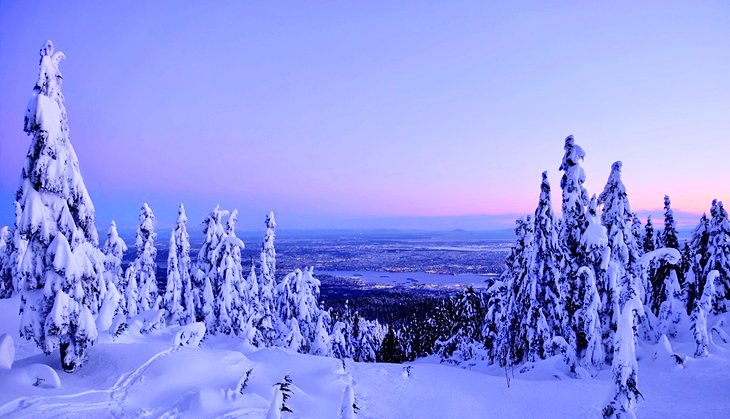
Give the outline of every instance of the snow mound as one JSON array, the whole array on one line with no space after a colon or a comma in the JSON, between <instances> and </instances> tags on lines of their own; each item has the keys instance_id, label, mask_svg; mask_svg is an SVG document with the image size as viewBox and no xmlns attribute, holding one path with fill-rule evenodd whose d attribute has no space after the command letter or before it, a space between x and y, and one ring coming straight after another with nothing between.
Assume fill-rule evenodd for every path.
<instances>
[{"instance_id":1,"label":"snow mound","mask_svg":"<svg viewBox=\"0 0 730 419\"><path fill-rule=\"evenodd\" d=\"M15 355L15 344L13 339L9 334L4 334L0 336L0 369L11 369L14 361Z\"/></svg>"},{"instance_id":2,"label":"snow mound","mask_svg":"<svg viewBox=\"0 0 730 419\"><path fill-rule=\"evenodd\" d=\"M177 347L180 346L185 346L198 347L204 336L205 336L206 328L204 322L196 322L182 327L179 332L176 333L173 340L173 346Z\"/></svg>"},{"instance_id":3,"label":"snow mound","mask_svg":"<svg viewBox=\"0 0 730 419\"><path fill-rule=\"evenodd\" d=\"M61 382L59 377L55 370L49 366L44 364L32 364L26 368L26 375L32 385L37 387L49 389L57 388L61 388Z\"/></svg>"}]
</instances>

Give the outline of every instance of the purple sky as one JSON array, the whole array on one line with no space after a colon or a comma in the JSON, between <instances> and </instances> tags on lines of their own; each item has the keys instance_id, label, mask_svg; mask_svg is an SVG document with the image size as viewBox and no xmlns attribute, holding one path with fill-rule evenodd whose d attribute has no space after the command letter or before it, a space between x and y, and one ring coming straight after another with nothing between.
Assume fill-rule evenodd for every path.
<instances>
[{"instance_id":1,"label":"purple sky","mask_svg":"<svg viewBox=\"0 0 730 419\"><path fill-rule=\"evenodd\" d=\"M726 2L631 2L598 7L591 2L398 2L148 2L137 3L4 1L0 3L0 225L12 222L12 202L29 139L22 131L23 113L37 74L38 50L47 38L68 56L61 65L71 133L101 229L114 217L122 225L134 225L141 202L148 201L163 224L174 221L178 201L185 202L194 225L213 204L239 208L242 228L261 228L266 211L274 208L281 224L293 227L359 226L358 220L384 217L530 213L535 209L542 170L549 170L555 204L559 207L559 167L564 137L571 133L586 151L587 188L600 193L613 161L624 160L624 178L634 209L661 208L664 193L670 194L675 208L691 212L706 211L713 197L730 200L730 47L730 4Z\"/></svg>"}]
</instances>

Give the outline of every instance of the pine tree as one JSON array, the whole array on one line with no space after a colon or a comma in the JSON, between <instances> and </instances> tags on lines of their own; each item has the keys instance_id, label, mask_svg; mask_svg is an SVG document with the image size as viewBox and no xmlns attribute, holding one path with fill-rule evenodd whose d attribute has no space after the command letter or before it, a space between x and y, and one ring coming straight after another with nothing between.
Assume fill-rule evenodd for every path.
<instances>
[{"instance_id":1,"label":"pine tree","mask_svg":"<svg viewBox=\"0 0 730 419\"><path fill-rule=\"evenodd\" d=\"M664 281L663 288L664 298L658 310L658 323L657 339L664 335L671 337L675 337L677 333L677 325L681 320L684 309L684 305L682 301L682 292L675 270L670 270Z\"/></svg>"},{"instance_id":2,"label":"pine tree","mask_svg":"<svg viewBox=\"0 0 730 419\"><path fill-rule=\"evenodd\" d=\"M4 273L6 269L10 269L10 259L11 239L11 234L7 226L0 227L0 298L8 298L13 294L12 275L10 274L7 275Z\"/></svg>"},{"instance_id":3,"label":"pine tree","mask_svg":"<svg viewBox=\"0 0 730 419\"><path fill-rule=\"evenodd\" d=\"M606 227L610 252L610 259L604 283L599 285L599 290L605 290L601 321L604 326L604 341L607 345L606 354L615 354L614 348L610 346L615 340L613 335L617 329L618 307L635 297L641 298L637 276L638 272L638 246L630 229L631 212L627 194L621 178L622 162L615 162L603 192L599 195L598 202L604 205L601 217L602 224Z\"/></svg>"},{"instance_id":4,"label":"pine tree","mask_svg":"<svg viewBox=\"0 0 730 419\"><path fill-rule=\"evenodd\" d=\"M506 367L522 362L526 355L526 348L522 341L517 338L517 332L521 327L520 323L526 314L521 296L527 286L527 278L529 267L529 261L534 243L534 223L531 215L517 220L515 231L517 240L506 261L506 266L502 276L506 284L507 299L504 314L501 319L496 342L498 357L501 365Z\"/></svg>"},{"instance_id":5,"label":"pine tree","mask_svg":"<svg viewBox=\"0 0 730 419\"><path fill-rule=\"evenodd\" d=\"M616 418L635 417L634 411L639 397L642 397L638 389L638 366L635 353L634 320L636 313L642 311L642 303L632 296L620 311L617 332L615 336L612 375L614 383L613 397L603 411L603 417L608 418Z\"/></svg>"},{"instance_id":6,"label":"pine tree","mask_svg":"<svg viewBox=\"0 0 730 419\"><path fill-rule=\"evenodd\" d=\"M645 232L643 238L643 249L644 253L650 252L656 249L656 240L653 225L651 219L651 215L648 215L645 227Z\"/></svg>"},{"instance_id":7,"label":"pine tree","mask_svg":"<svg viewBox=\"0 0 730 419\"><path fill-rule=\"evenodd\" d=\"M584 366L594 371L599 369L605 363L605 355L602 338L602 329L600 319L600 309L601 301L596 285L594 272L592 268L588 267L583 267L579 269L580 282L584 287L580 292L582 299L582 303L580 308L575 315L575 323L577 326L578 345L576 351Z\"/></svg>"},{"instance_id":8,"label":"pine tree","mask_svg":"<svg viewBox=\"0 0 730 419\"><path fill-rule=\"evenodd\" d=\"M20 233L17 227L21 224L22 210L20 203L16 200L14 203L15 213L15 220L14 227L8 230L5 245L6 247L3 265L0 269L0 286L4 289L5 297L9 297L21 291L20 274L20 262L22 261L28 246L28 238Z\"/></svg>"},{"instance_id":9,"label":"pine tree","mask_svg":"<svg viewBox=\"0 0 730 419\"><path fill-rule=\"evenodd\" d=\"M521 326L518 330L518 337L525 349L527 360L532 361L548 356L547 344L552 341L552 337L561 334L564 316L557 286L560 280L559 261L560 256L557 240L557 232L554 227L555 222L550 199L550 187L547 177L547 172L543 172L542 178L540 199L535 214L535 226L534 243L528 261L528 267L527 280L518 296L518 300L524 305L523 314L520 319Z\"/></svg>"},{"instance_id":10,"label":"pine tree","mask_svg":"<svg viewBox=\"0 0 730 419\"><path fill-rule=\"evenodd\" d=\"M137 230L135 242L137 253L137 257L133 263L134 267L133 271L138 288L138 310L143 311L154 310L158 309L158 289L156 277L157 266L155 261L157 252L154 242L157 234L154 230L155 217L150 207L145 202L141 208L139 218L140 224Z\"/></svg>"},{"instance_id":11,"label":"pine tree","mask_svg":"<svg viewBox=\"0 0 730 419\"><path fill-rule=\"evenodd\" d=\"M262 247L260 261L261 259L261 273L259 285L259 296L261 316L257 323L257 327L263 340L263 344L267 346L273 345L277 338L276 305L277 298L276 291L276 253L274 245L276 224L274 214L275 213L271 212L267 215L265 223L267 228Z\"/></svg>"},{"instance_id":12,"label":"pine tree","mask_svg":"<svg viewBox=\"0 0 730 419\"><path fill-rule=\"evenodd\" d=\"M332 347L331 338L328 331L330 327L331 318L329 314L326 310L321 310L317 321L314 338L311 344L310 354L322 356L332 356Z\"/></svg>"},{"instance_id":13,"label":"pine tree","mask_svg":"<svg viewBox=\"0 0 730 419\"><path fill-rule=\"evenodd\" d=\"M687 304L687 313L691 314L697 301L700 297L704 286L705 268L709 259L709 252L708 254L710 224L706 214L703 214L698 224L695 228L689 241L689 251L686 255L687 263L687 270L684 272L686 279L685 283Z\"/></svg>"},{"instance_id":14,"label":"pine tree","mask_svg":"<svg viewBox=\"0 0 730 419\"><path fill-rule=\"evenodd\" d=\"M696 344L695 357L705 357L709 355L708 351L709 339L707 327L707 317L712 309L716 293L715 282L719 275L719 271L713 270L707 276L701 298L694 308L692 313L691 320L692 324L691 328Z\"/></svg>"},{"instance_id":15,"label":"pine tree","mask_svg":"<svg viewBox=\"0 0 730 419\"><path fill-rule=\"evenodd\" d=\"M398 336L396 334L392 326L389 326L381 347L380 350L377 354L377 362L395 363L399 363L403 362L404 358Z\"/></svg>"},{"instance_id":16,"label":"pine tree","mask_svg":"<svg viewBox=\"0 0 730 419\"><path fill-rule=\"evenodd\" d=\"M214 252L216 261L220 261L217 267L217 275L214 281L219 284L216 304L219 332L226 334L233 332L238 335L242 334L245 328L245 319L248 315L249 308L245 304L245 297L240 294L244 289L244 282L241 261L241 252L244 248L244 243L235 235L235 227L237 220L237 210L233 210L227 220L225 234Z\"/></svg>"},{"instance_id":17,"label":"pine tree","mask_svg":"<svg viewBox=\"0 0 730 419\"><path fill-rule=\"evenodd\" d=\"M553 221L553 228L560 232L560 246L563 254L562 273L558 279L558 285L561 295L561 304L567 321L561 333L571 344L575 344L575 328L571 321L573 315L579 307L580 303L575 293L582 287L576 282L579 278L577 272L584 263L581 251L581 240L586 227L585 214L586 207L589 202L588 192L583 186L586 176L581 164L585 156L584 150L579 146L575 144L573 136L566 137L564 148L565 153L559 170L564 171L561 180L563 221L559 229L555 228L556 221Z\"/></svg>"},{"instance_id":18,"label":"pine tree","mask_svg":"<svg viewBox=\"0 0 730 419\"><path fill-rule=\"evenodd\" d=\"M455 314L450 325L450 332L436 342L436 353L441 357L442 361L457 365L462 363L487 358L483 343L482 329L485 316L482 297L471 287L469 287L457 298Z\"/></svg>"},{"instance_id":19,"label":"pine tree","mask_svg":"<svg viewBox=\"0 0 730 419\"><path fill-rule=\"evenodd\" d=\"M180 303L182 310L179 315L179 323L183 325L195 322L196 318L193 287L191 273L190 243L186 225L188 221L183 203L180 203L176 225L172 233L175 237L175 241L176 245L175 249L177 261L177 270L180 281Z\"/></svg>"},{"instance_id":20,"label":"pine tree","mask_svg":"<svg viewBox=\"0 0 730 419\"><path fill-rule=\"evenodd\" d=\"M661 241L662 247L669 248L679 249L679 243L677 235L676 224L674 219L669 196L665 194L664 199L664 229L661 235Z\"/></svg>"},{"instance_id":21,"label":"pine tree","mask_svg":"<svg viewBox=\"0 0 730 419\"><path fill-rule=\"evenodd\" d=\"M107 239L104 245L103 250L105 257L104 263L108 290L108 294L104 304L107 312L113 310L113 323L109 325L116 324L118 330L110 330L114 335L118 332L120 327L126 327L126 318L127 308L125 294L127 285L123 270L121 266L123 255L128 249L125 243L118 234L116 223L112 220L107 235Z\"/></svg>"},{"instance_id":22,"label":"pine tree","mask_svg":"<svg viewBox=\"0 0 730 419\"><path fill-rule=\"evenodd\" d=\"M634 237L635 242L639 244L639 249L638 247L639 254L643 254L643 247L641 246L642 240L641 230L642 228L641 222L636 213L632 213L632 219L631 230Z\"/></svg>"},{"instance_id":23,"label":"pine tree","mask_svg":"<svg viewBox=\"0 0 730 419\"><path fill-rule=\"evenodd\" d=\"M724 312L728 309L730 297L730 222L727 211L724 209L722 201L713 200L711 210L711 218L709 222L709 236L707 246L707 261L704 267L703 275L706 279L712 270L717 270L719 274L714 285L718 297L713 302L713 312Z\"/></svg>"},{"instance_id":24,"label":"pine tree","mask_svg":"<svg viewBox=\"0 0 730 419\"><path fill-rule=\"evenodd\" d=\"M78 160L69 139L69 129L61 86L63 78L58 66L65 54L55 50L51 41L47 41L42 48L39 73L25 116L24 131L33 137L22 170L21 185L17 193L15 236L10 264L15 288L21 292L21 317L20 336L35 342L47 355L60 348L62 366L67 371L73 371L82 365L87 356L87 350L96 340L97 333L92 313L97 311L103 295L98 295L104 283L103 256L98 249L98 237L95 225L95 210L80 173Z\"/></svg>"},{"instance_id":25,"label":"pine tree","mask_svg":"<svg viewBox=\"0 0 730 419\"><path fill-rule=\"evenodd\" d=\"M182 281L180 274L176 236L173 231L170 237L167 270L167 281L166 290L164 296L164 307L170 319L169 324L181 324L184 309L181 303L182 297Z\"/></svg>"},{"instance_id":26,"label":"pine tree","mask_svg":"<svg viewBox=\"0 0 730 419\"><path fill-rule=\"evenodd\" d=\"M225 231L222 222L223 217L228 215L227 211L222 210L217 205L204 219L202 223L203 229L204 241L198 254L194 277L193 278L193 294L195 310L198 321L204 321L208 317L204 312L205 305L208 304L210 309L214 308L214 302L205 298L206 287L211 286L211 295L215 295L214 288L217 275L217 269L219 265L215 252L223 238ZM213 333L215 329L208 329L209 333Z\"/></svg>"}]
</instances>

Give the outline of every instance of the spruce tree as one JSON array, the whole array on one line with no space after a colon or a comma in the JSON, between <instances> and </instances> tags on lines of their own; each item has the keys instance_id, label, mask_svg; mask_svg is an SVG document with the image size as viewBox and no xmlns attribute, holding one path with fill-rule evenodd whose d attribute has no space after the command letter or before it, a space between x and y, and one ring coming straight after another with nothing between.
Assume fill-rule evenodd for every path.
<instances>
[{"instance_id":1,"label":"spruce tree","mask_svg":"<svg viewBox=\"0 0 730 419\"><path fill-rule=\"evenodd\" d=\"M614 351L612 367L612 375L614 386L611 399L603 411L603 417L608 418L636 418L634 411L639 397L642 397L638 387L638 366L636 358L634 330L634 320L638 312L642 311L642 303L634 296L625 302L620 310L617 331L614 338Z\"/></svg>"},{"instance_id":2,"label":"spruce tree","mask_svg":"<svg viewBox=\"0 0 730 419\"><path fill-rule=\"evenodd\" d=\"M202 221L204 240L197 257L197 261L193 278L193 294L195 310L198 321L204 321L208 316L203 313L205 305L208 304L211 310L215 307L214 301L205 298L206 287L210 285L212 295L215 295L213 287L217 286L215 283L219 261L215 252L223 238L225 231L222 222L223 217L228 215L227 211L222 210L217 205ZM209 329L209 332L214 332Z\"/></svg>"},{"instance_id":3,"label":"spruce tree","mask_svg":"<svg viewBox=\"0 0 730 419\"><path fill-rule=\"evenodd\" d=\"M648 215L645 227L645 231L643 237L643 249L644 253L650 252L656 249L656 239L653 226L651 219L651 215Z\"/></svg>"},{"instance_id":4,"label":"spruce tree","mask_svg":"<svg viewBox=\"0 0 730 419\"><path fill-rule=\"evenodd\" d=\"M182 308L179 317L179 324L189 324L195 322L196 318L193 287L191 273L190 242L187 230L187 218L184 206L180 203L176 225L172 233L175 237L177 264L177 269L181 284L181 288L180 304Z\"/></svg>"},{"instance_id":5,"label":"spruce tree","mask_svg":"<svg viewBox=\"0 0 730 419\"><path fill-rule=\"evenodd\" d=\"M716 293L715 286L715 282L719 275L719 271L713 270L707 276L704 289L699 300L695 305L691 317L691 328L696 344L695 357L706 357L708 354L709 337L707 327L707 317L712 309Z\"/></svg>"},{"instance_id":6,"label":"spruce tree","mask_svg":"<svg viewBox=\"0 0 730 419\"><path fill-rule=\"evenodd\" d=\"M248 315L249 307L245 305L246 301L239 293L244 290L244 282L241 261L241 252L244 248L244 243L235 235L235 226L237 222L238 210L233 210L229 216L223 238L214 252L217 263L215 281L218 285L216 300L218 327L220 332L226 334L233 332L237 335L241 335L245 328L245 320Z\"/></svg>"},{"instance_id":7,"label":"spruce tree","mask_svg":"<svg viewBox=\"0 0 730 419\"><path fill-rule=\"evenodd\" d=\"M635 242L639 244L639 249L638 247L639 254L643 254L642 237L641 231L642 229L641 221L639 220L638 215L634 212L632 215L632 219L631 230L634 237Z\"/></svg>"},{"instance_id":8,"label":"spruce tree","mask_svg":"<svg viewBox=\"0 0 730 419\"><path fill-rule=\"evenodd\" d=\"M266 218L265 224L267 229L263 241L260 260L261 260L261 273L259 285L260 317L257 322L257 327L263 340L263 344L267 346L273 345L277 338L277 332L276 303L277 299L276 292L276 253L274 245L276 224L275 220L274 213L270 212Z\"/></svg>"},{"instance_id":9,"label":"spruce tree","mask_svg":"<svg viewBox=\"0 0 730 419\"><path fill-rule=\"evenodd\" d=\"M664 199L664 229L661 235L661 241L662 247L668 248L679 249L679 244L675 221L673 216L673 212L671 208L671 202L669 196L665 194Z\"/></svg>"},{"instance_id":10,"label":"spruce tree","mask_svg":"<svg viewBox=\"0 0 730 419\"><path fill-rule=\"evenodd\" d=\"M718 296L713 302L713 312L725 312L728 308L730 297L730 222L727 211L724 209L722 201L713 200L711 210L711 218L709 222L709 236L707 246L707 261L704 267L704 277L707 278L710 272L714 270L718 271L718 276L714 285Z\"/></svg>"},{"instance_id":11,"label":"spruce tree","mask_svg":"<svg viewBox=\"0 0 730 419\"><path fill-rule=\"evenodd\" d=\"M449 334L436 341L436 352L445 362L457 365L466 362L472 362L486 358L486 353L483 343L482 328L485 315L483 305L483 300L473 287L469 287L456 299L455 316L452 320Z\"/></svg>"},{"instance_id":12,"label":"spruce tree","mask_svg":"<svg viewBox=\"0 0 730 419\"><path fill-rule=\"evenodd\" d=\"M502 277L506 284L506 292L507 296L504 314L501 319L496 342L498 357L501 365L506 367L522 362L526 355L526 348L522 340L517 338L521 325L521 321L526 315L524 302L521 298L528 286L527 278L529 267L529 262L534 242L534 224L532 216L527 216L517 220L515 231L517 239L506 261L506 267Z\"/></svg>"},{"instance_id":13,"label":"spruce tree","mask_svg":"<svg viewBox=\"0 0 730 419\"><path fill-rule=\"evenodd\" d=\"M150 207L145 202L140 210L139 221L140 223L136 235L135 243L137 251L137 256L133 264L133 271L138 289L138 310L141 312L151 310L155 310L159 308L157 279L156 274L157 266L155 261L157 253L157 250L154 243L157 235L154 229L155 217Z\"/></svg>"},{"instance_id":14,"label":"spruce tree","mask_svg":"<svg viewBox=\"0 0 730 419\"><path fill-rule=\"evenodd\" d=\"M17 235L10 258L14 288L21 293L21 313L20 336L35 342L47 354L59 349L64 370L73 371L82 365L87 356L87 349L96 342L97 333L92 313L97 311L103 295L98 295L104 283L103 256L98 249L98 236L95 225L95 211L80 172L78 159L70 142L67 116L61 86L63 79L58 66L65 54L55 50L51 41L47 41L41 49L40 69L25 116L24 131L32 137L28 153L22 169L21 184L16 196L16 223L13 233Z\"/></svg>"},{"instance_id":15,"label":"spruce tree","mask_svg":"<svg viewBox=\"0 0 730 419\"><path fill-rule=\"evenodd\" d=\"M173 232L170 237L169 249L167 267L167 282L164 297L164 307L170 319L168 324L181 324L184 309L182 305L182 280L180 275L176 236Z\"/></svg>"},{"instance_id":16,"label":"spruce tree","mask_svg":"<svg viewBox=\"0 0 730 419\"><path fill-rule=\"evenodd\" d=\"M610 346L615 341L614 334L617 329L618 307L624 305L628 300L641 297L637 276L639 271L638 260L639 256L638 247L630 228L630 222L632 218L628 196L621 178L622 162L614 162L605 188L598 198L598 202L604 205L601 217L602 223L607 229L608 242L610 250L610 259L605 279L599 288L606 291L604 298L602 310L602 323L604 327L604 341L608 345L606 354L615 354L614 348Z\"/></svg>"},{"instance_id":17,"label":"spruce tree","mask_svg":"<svg viewBox=\"0 0 730 419\"><path fill-rule=\"evenodd\" d=\"M4 275L5 270L10 268L10 252L12 236L8 227L4 226L0 228L0 298L8 298L13 294L12 275Z\"/></svg>"},{"instance_id":18,"label":"spruce tree","mask_svg":"<svg viewBox=\"0 0 730 419\"><path fill-rule=\"evenodd\" d=\"M687 312L692 313L696 302L702 294L702 290L704 286L705 268L709 259L709 252L708 254L710 224L706 214L703 214L698 224L693 231L689 244L690 249L688 255L687 269L685 273L686 278Z\"/></svg>"},{"instance_id":19,"label":"spruce tree","mask_svg":"<svg viewBox=\"0 0 730 419\"><path fill-rule=\"evenodd\" d=\"M547 177L547 172L543 172L542 177L540 198L535 213L534 242L528 262L527 282L518 298L525 306L519 330L519 336L525 346L527 360L534 361L545 357L549 354L546 349L548 343L552 341L553 336L562 335L562 323L565 316L562 310L558 285L560 278L560 259L554 215L552 209L550 195L550 187Z\"/></svg>"},{"instance_id":20,"label":"spruce tree","mask_svg":"<svg viewBox=\"0 0 730 419\"><path fill-rule=\"evenodd\" d=\"M564 147L565 153L559 169L564 172L560 183L562 191L562 211L563 215L562 224L558 230L560 234L560 246L564 257L562 261L562 274L559 278L558 284L561 295L561 304L565 313L566 323L563 328L564 338L574 345L574 326L571 321L573 315L581 304L576 295L577 291L583 287L577 283L579 279L577 272L584 263L581 251L581 240L586 227L585 210L589 202L589 196L587 190L583 186L586 176L581 164L585 157L585 151L574 142L573 136L567 136Z\"/></svg>"}]
</instances>

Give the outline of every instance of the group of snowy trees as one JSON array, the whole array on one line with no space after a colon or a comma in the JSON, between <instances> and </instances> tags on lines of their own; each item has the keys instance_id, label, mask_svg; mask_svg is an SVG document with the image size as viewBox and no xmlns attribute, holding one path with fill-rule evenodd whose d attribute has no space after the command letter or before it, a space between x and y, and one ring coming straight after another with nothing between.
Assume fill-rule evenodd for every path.
<instances>
[{"instance_id":1,"label":"group of snowy trees","mask_svg":"<svg viewBox=\"0 0 730 419\"><path fill-rule=\"evenodd\" d=\"M638 396L635 345L643 341L654 343L663 336L675 337L682 327L691 330L697 344L696 356L706 355L709 341L707 320L709 313L726 312L730 298L730 221L721 201L713 201L709 219L704 215L689 241L680 246L669 196L664 197L664 229L656 233L649 217L642 234L641 222L631 210L627 193L621 178L622 162L614 163L605 188L599 195L590 196L584 187L585 173L581 165L586 153L569 136L565 141L565 153L561 164L562 220L556 217L552 208L550 188L546 173L542 175L538 205L534 214L517 220L517 240L507 259L505 272L482 296L474 296L471 289L451 301L452 327L442 331L435 349L446 361L457 363L483 359L506 367L561 354L574 375L594 374L606 365L612 365L616 386L615 396L604 412L608 417L632 410Z\"/></svg>"},{"instance_id":2,"label":"group of snowy trees","mask_svg":"<svg viewBox=\"0 0 730 419\"><path fill-rule=\"evenodd\" d=\"M324 309L318 302L320 285L311 268L295 271L278 280L276 274L275 229L274 213L267 215L258 276L254 260L246 276L240 255L245 244L236 236L237 211L228 212L216 207L203 221L205 239L195 264L191 262L187 217L181 203L176 225L171 235L165 290L160 292L157 278L155 216L147 203L142 206L135 240L136 258L125 270L121 262L127 248L112 220L105 243L100 249L95 220L95 211L81 175L77 158L69 138L69 129L61 86L63 79L58 64L65 57L48 40L41 49L40 69L25 116L24 130L32 137L15 202L15 225L0 228L0 298L19 294L21 299L21 336L34 341L47 354L59 349L64 370L73 371L81 366L101 330L117 335L133 325L143 333L159 329L168 324L185 325L201 321L209 335L222 334L236 335L255 346L283 346L301 352L373 362L384 333L379 323L368 321L348 310L341 315Z\"/></svg>"}]
</instances>

